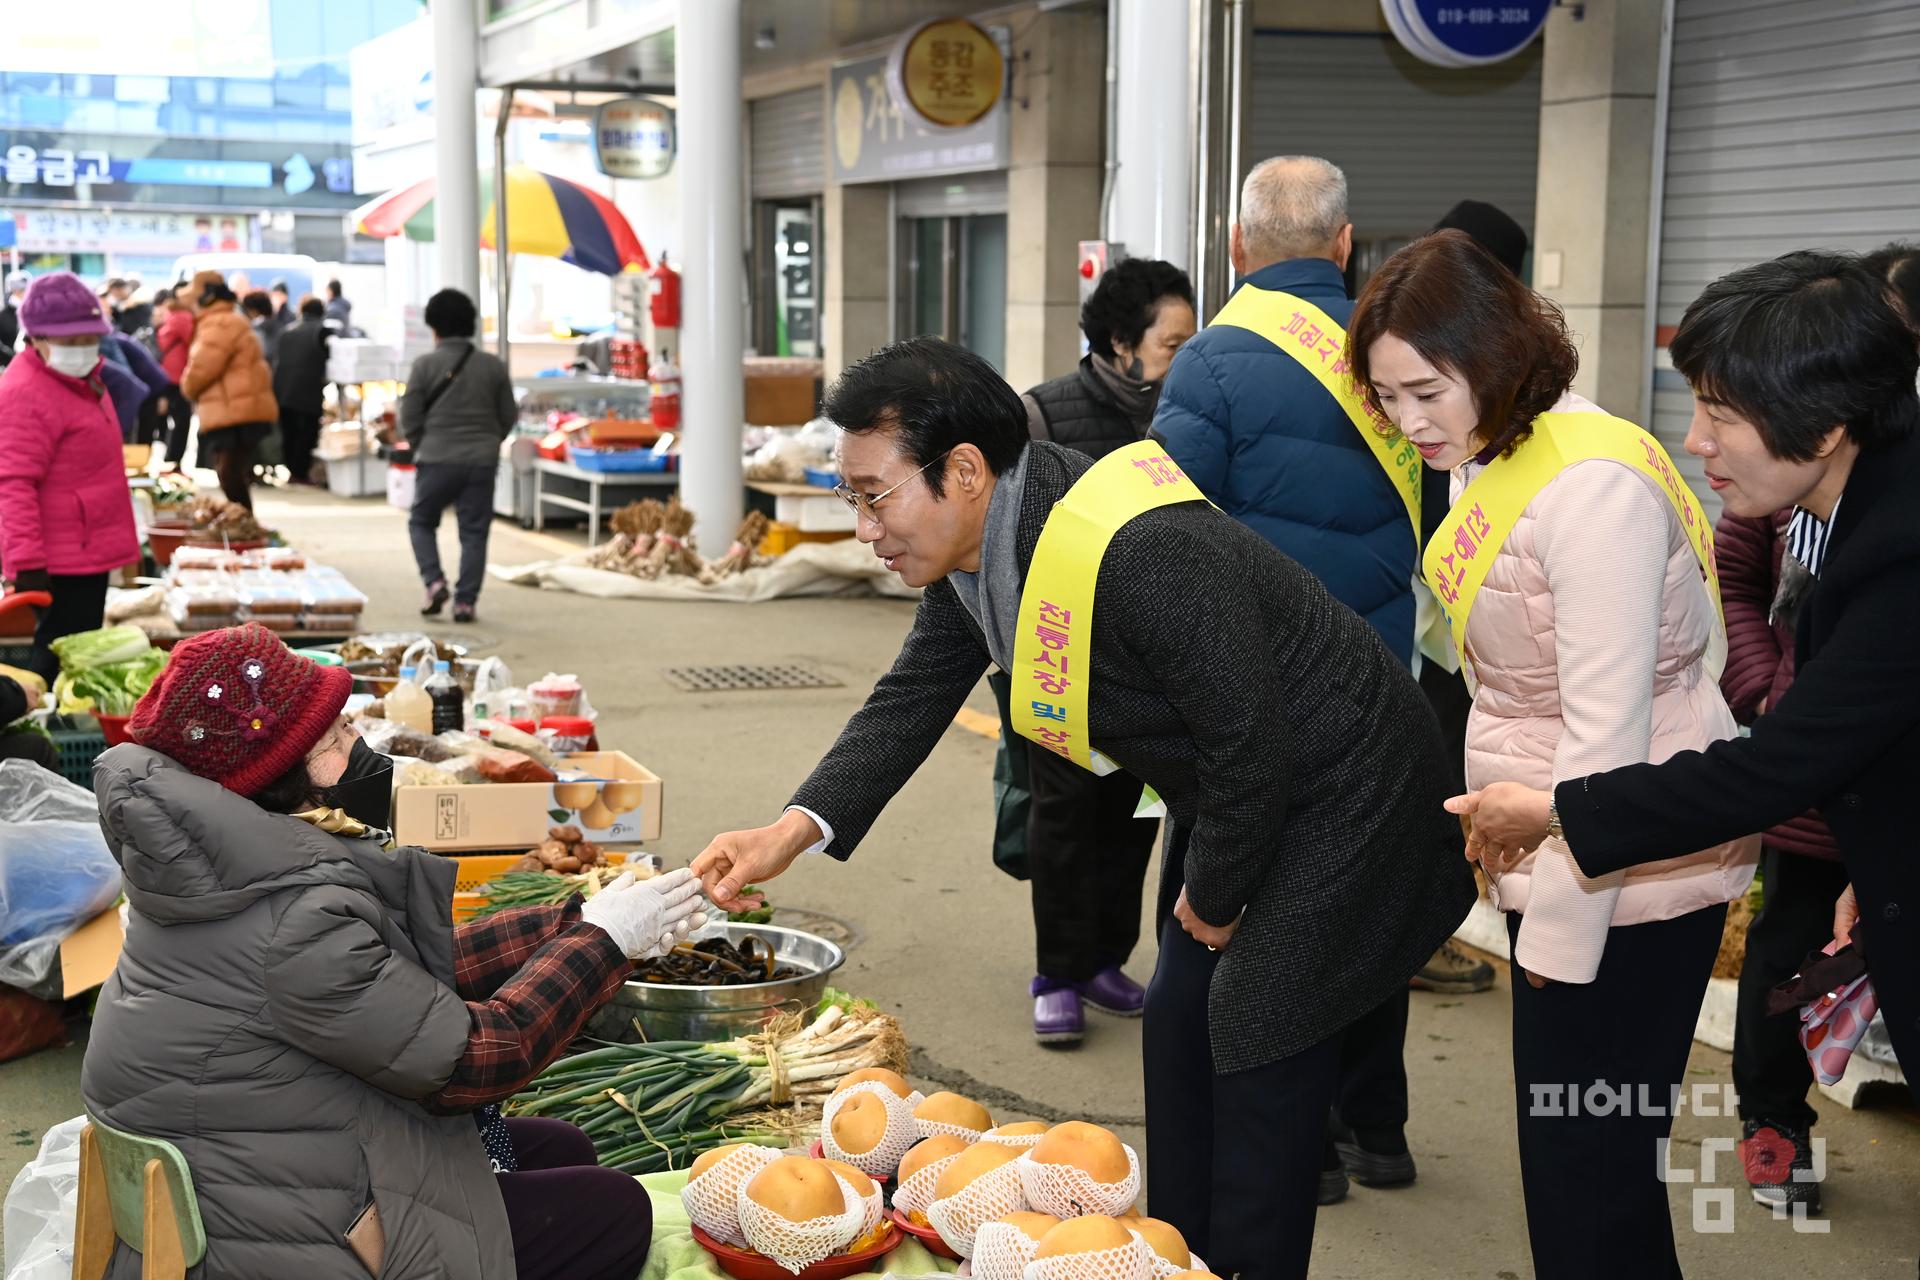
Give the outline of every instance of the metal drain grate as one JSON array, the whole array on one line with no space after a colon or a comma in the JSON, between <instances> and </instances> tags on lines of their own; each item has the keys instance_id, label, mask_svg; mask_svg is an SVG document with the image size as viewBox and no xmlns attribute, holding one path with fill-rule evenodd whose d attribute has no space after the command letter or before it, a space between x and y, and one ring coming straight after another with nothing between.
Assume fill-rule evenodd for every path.
<instances>
[{"instance_id":1,"label":"metal drain grate","mask_svg":"<svg viewBox=\"0 0 1920 1280\"><path fill-rule=\"evenodd\" d=\"M840 687L842 682L809 665L794 663L758 665L693 666L666 668L662 673L669 683L686 692L709 692Z\"/></svg>"}]
</instances>

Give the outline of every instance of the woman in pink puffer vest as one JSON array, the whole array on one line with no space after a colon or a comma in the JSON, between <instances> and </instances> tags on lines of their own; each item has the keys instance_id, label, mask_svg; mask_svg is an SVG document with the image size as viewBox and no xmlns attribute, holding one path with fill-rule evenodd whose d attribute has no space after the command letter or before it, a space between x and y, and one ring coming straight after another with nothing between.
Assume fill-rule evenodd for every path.
<instances>
[{"instance_id":1,"label":"woman in pink puffer vest","mask_svg":"<svg viewBox=\"0 0 1920 1280\"><path fill-rule=\"evenodd\" d=\"M1506 912L1516 969L1513 1044L1522 1177L1537 1275L1678 1275L1666 1190L1656 1162L1671 1126L1669 1094L1681 1086L1699 1008L1718 950L1728 901L1748 888L1759 842L1754 837L1592 880L1582 875L1562 841L1552 840L1488 886L1494 905ZM1468 614L1464 666L1474 690L1465 764L1469 790L1507 779L1535 787L1702 747L1738 732L1717 684L1726 635L1680 514L1656 481L1635 467L1601 456L1571 462L1538 489L1504 537L1495 529L1479 554L1498 548ZM1368 283L1349 329L1354 368L1370 396L1433 467L1451 470L1453 499L1532 436L1538 414L1602 415L1600 408L1568 391L1578 360L1560 313L1460 232L1439 232L1396 254ZM1577 431L1577 416L1555 429Z\"/></svg>"},{"instance_id":2,"label":"woman in pink puffer vest","mask_svg":"<svg viewBox=\"0 0 1920 1280\"><path fill-rule=\"evenodd\" d=\"M110 327L94 294L73 274L59 271L34 280L19 310L23 334L30 340L0 377L0 573L14 591L50 591L54 602L39 612L32 662L50 681L59 667L48 647L55 638L101 627L109 572L138 559L140 552L123 460L121 432L112 403L101 381L99 347Z\"/></svg>"}]
</instances>

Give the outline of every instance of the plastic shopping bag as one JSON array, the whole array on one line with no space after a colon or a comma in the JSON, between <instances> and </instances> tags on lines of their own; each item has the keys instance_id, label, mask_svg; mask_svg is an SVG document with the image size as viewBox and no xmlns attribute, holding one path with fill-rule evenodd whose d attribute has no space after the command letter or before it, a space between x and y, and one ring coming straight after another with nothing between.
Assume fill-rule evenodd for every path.
<instances>
[{"instance_id":1,"label":"plastic shopping bag","mask_svg":"<svg viewBox=\"0 0 1920 1280\"><path fill-rule=\"evenodd\" d=\"M80 1135L88 1120L81 1115L52 1127L43 1138L38 1155L17 1173L5 1198L0 1234L4 1239L4 1280L68 1280L72 1273L80 1157Z\"/></svg>"},{"instance_id":2,"label":"plastic shopping bag","mask_svg":"<svg viewBox=\"0 0 1920 1280\"><path fill-rule=\"evenodd\" d=\"M49 975L64 937L114 902L122 889L119 868L104 842L92 793L26 760L0 760L0 886L0 984L32 989Z\"/></svg>"}]
</instances>

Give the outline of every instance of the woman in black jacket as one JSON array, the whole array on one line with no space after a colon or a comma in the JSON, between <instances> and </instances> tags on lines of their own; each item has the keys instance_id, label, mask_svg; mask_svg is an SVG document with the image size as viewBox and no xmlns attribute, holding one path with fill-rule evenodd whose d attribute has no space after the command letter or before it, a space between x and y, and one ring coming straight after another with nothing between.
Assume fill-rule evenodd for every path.
<instances>
[{"instance_id":1,"label":"woman in black jacket","mask_svg":"<svg viewBox=\"0 0 1920 1280\"><path fill-rule=\"evenodd\" d=\"M1710 285L1688 309L1670 351L1697 398L1687 442L1730 512L1753 516L1796 507L1787 541L1817 582L1800 609L1797 631L1798 672L1792 687L1753 722L1751 736L1723 741L1706 750L1562 782L1552 794L1501 783L1447 805L1474 820L1468 855L1498 870L1551 834L1563 836L1583 873L1591 877L1767 828L1816 807L1831 827L1852 884L1835 905L1834 936L1864 955L1897 1054L1912 1078L1920 1066L1920 866L1913 854L1912 781L1920 765L1920 566L1920 415L1914 339L1884 295L1885 282L1853 258L1803 251L1735 272Z\"/></svg>"},{"instance_id":2,"label":"woman in black jacket","mask_svg":"<svg viewBox=\"0 0 1920 1280\"><path fill-rule=\"evenodd\" d=\"M1138 942L1143 884L1159 823L1134 817L1142 792L1140 780L1124 771L1097 777L1045 751L1034 750L1009 727L1010 679L997 671L988 678L1001 706L1003 769L1013 780L1026 776L1031 797L1024 829L1036 940L1036 975L1030 987L1036 1040L1057 1047L1077 1046L1084 1033L1084 1005L1122 1018L1140 1016L1145 991L1122 970ZM1145 437L1158 401L1159 390L1175 354L1195 332L1193 293L1187 273L1165 260L1125 259L1106 271L1081 310L1081 326L1089 347L1075 371L1034 387L1023 398L1032 437L1065 445L1096 459Z\"/></svg>"}]
</instances>

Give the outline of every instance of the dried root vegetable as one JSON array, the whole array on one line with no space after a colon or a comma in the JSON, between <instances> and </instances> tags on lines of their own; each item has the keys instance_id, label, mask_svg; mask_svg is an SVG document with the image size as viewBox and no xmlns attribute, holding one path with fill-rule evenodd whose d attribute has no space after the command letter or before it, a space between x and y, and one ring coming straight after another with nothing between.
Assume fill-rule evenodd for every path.
<instances>
[{"instance_id":1,"label":"dried root vegetable","mask_svg":"<svg viewBox=\"0 0 1920 1280\"><path fill-rule=\"evenodd\" d=\"M714 578L724 578L741 572L751 567L757 554L757 549L766 536L770 521L763 512L755 511L748 513L737 530L732 543L727 552L710 566Z\"/></svg>"}]
</instances>

